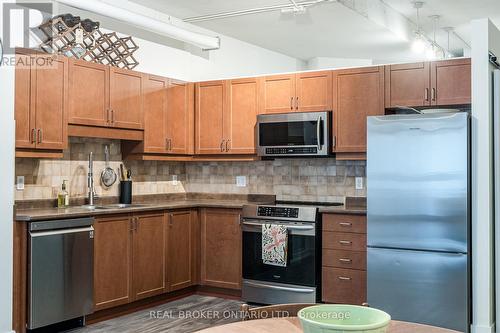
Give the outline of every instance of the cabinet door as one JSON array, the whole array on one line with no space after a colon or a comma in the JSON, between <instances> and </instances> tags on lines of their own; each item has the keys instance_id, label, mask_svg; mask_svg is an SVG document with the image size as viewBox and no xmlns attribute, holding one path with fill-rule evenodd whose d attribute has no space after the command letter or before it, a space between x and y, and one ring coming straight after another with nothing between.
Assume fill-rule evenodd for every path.
<instances>
[{"instance_id":1,"label":"cabinet door","mask_svg":"<svg viewBox=\"0 0 500 333\"><path fill-rule=\"evenodd\" d=\"M143 129L143 120L142 75L141 73L109 66L110 76L110 121L112 126L120 128L139 129Z\"/></svg>"},{"instance_id":2,"label":"cabinet door","mask_svg":"<svg viewBox=\"0 0 500 333\"><path fill-rule=\"evenodd\" d=\"M385 107L407 106L413 107L430 105L430 66L428 62L420 62L420 63L393 65L385 66Z\"/></svg>"},{"instance_id":3,"label":"cabinet door","mask_svg":"<svg viewBox=\"0 0 500 333\"><path fill-rule=\"evenodd\" d=\"M37 129L37 136L36 149L64 149L67 145L67 116L68 62L67 58L60 56L55 58L44 56L38 56L39 60L35 66L35 70L31 72L32 81L35 82L32 92L34 100L32 104L35 110L35 126ZM45 59L44 61L39 59Z\"/></svg>"},{"instance_id":4,"label":"cabinet door","mask_svg":"<svg viewBox=\"0 0 500 333\"><path fill-rule=\"evenodd\" d=\"M112 307L130 302L132 300L131 289L131 252L132 224L129 216L116 216L97 219L94 225L95 230L94 249L94 293L95 311Z\"/></svg>"},{"instance_id":5,"label":"cabinet door","mask_svg":"<svg viewBox=\"0 0 500 333\"><path fill-rule=\"evenodd\" d=\"M166 134L168 141L168 153L175 154L194 154L194 84L171 80L167 90L166 125Z\"/></svg>"},{"instance_id":6,"label":"cabinet door","mask_svg":"<svg viewBox=\"0 0 500 333\"><path fill-rule=\"evenodd\" d=\"M193 231L194 223L193 216L191 211L180 211L168 213L168 226L167 231L168 235L167 266L169 291L173 291L185 288L194 284L194 273L193 269L194 261L193 248L194 250L193 237Z\"/></svg>"},{"instance_id":7,"label":"cabinet door","mask_svg":"<svg viewBox=\"0 0 500 333\"><path fill-rule=\"evenodd\" d=\"M469 104L471 103L471 63L470 59L456 59L458 60L439 61L431 63L431 105L446 105Z\"/></svg>"},{"instance_id":8,"label":"cabinet door","mask_svg":"<svg viewBox=\"0 0 500 333\"><path fill-rule=\"evenodd\" d=\"M224 81L210 81L196 84L196 147L195 152L198 154L219 154L223 153L224 142L223 141L223 117L225 106L226 85Z\"/></svg>"},{"instance_id":9,"label":"cabinet door","mask_svg":"<svg viewBox=\"0 0 500 333\"><path fill-rule=\"evenodd\" d=\"M295 74L291 74L289 75L281 75L269 76L262 78L261 97L260 99L262 104L261 109L261 113L279 113L292 112L295 108Z\"/></svg>"},{"instance_id":10,"label":"cabinet door","mask_svg":"<svg viewBox=\"0 0 500 333\"><path fill-rule=\"evenodd\" d=\"M165 270L165 233L164 212L159 213L143 214L133 217L134 228L135 230L133 237L133 285L135 300L160 294L164 292L166 287Z\"/></svg>"},{"instance_id":11,"label":"cabinet door","mask_svg":"<svg viewBox=\"0 0 500 333\"><path fill-rule=\"evenodd\" d=\"M210 286L233 289L241 289L241 242L240 211L227 209L204 209L201 214L201 284Z\"/></svg>"},{"instance_id":12,"label":"cabinet door","mask_svg":"<svg viewBox=\"0 0 500 333\"><path fill-rule=\"evenodd\" d=\"M69 123L75 124L99 126L107 126L109 119L109 66L87 62L82 60L69 60L69 89L68 94L69 116Z\"/></svg>"},{"instance_id":13,"label":"cabinet door","mask_svg":"<svg viewBox=\"0 0 500 333\"><path fill-rule=\"evenodd\" d=\"M332 110L332 71L322 71L320 72L313 72L296 74L296 93L295 110L302 112L311 111L321 111Z\"/></svg>"},{"instance_id":14,"label":"cabinet door","mask_svg":"<svg viewBox=\"0 0 500 333\"><path fill-rule=\"evenodd\" d=\"M226 151L235 154L255 154L255 126L259 107L258 102L258 93L259 87L257 78L251 78L247 79L228 80L228 101L226 111L224 115L224 134Z\"/></svg>"},{"instance_id":15,"label":"cabinet door","mask_svg":"<svg viewBox=\"0 0 500 333\"><path fill-rule=\"evenodd\" d=\"M168 80L164 78L148 75L146 75L144 79L144 152L155 153L162 153L166 152L168 147L166 131L166 116Z\"/></svg>"},{"instance_id":16,"label":"cabinet door","mask_svg":"<svg viewBox=\"0 0 500 333\"><path fill-rule=\"evenodd\" d=\"M15 134L16 142L16 148L35 148L35 119L34 108L30 107L31 99L31 88L32 84L31 77L30 55L16 54L16 61L17 65L15 71L15 112L16 130Z\"/></svg>"},{"instance_id":17,"label":"cabinet door","mask_svg":"<svg viewBox=\"0 0 500 333\"><path fill-rule=\"evenodd\" d=\"M336 142L334 149L335 152L366 152L366 128L367 116L380 115L384 115L384 96L383 92L384 82L384 76L383 67L371 67L365 68L336 71L333 72L333 90L335 95L334 100L334 123Z\"/></svg>"},{"instance_id":18,"label":"cabinet door","mask_svg":"<svg viewBox=\"0 0 500 333\"><path fill-rule=\"evenodd\" d=\"M367 296L367 284L366 271L328 267L322 267L322 298L323 302L332 303L348 304L361 305L366 302Z\"/></svg>"}]
</instances>

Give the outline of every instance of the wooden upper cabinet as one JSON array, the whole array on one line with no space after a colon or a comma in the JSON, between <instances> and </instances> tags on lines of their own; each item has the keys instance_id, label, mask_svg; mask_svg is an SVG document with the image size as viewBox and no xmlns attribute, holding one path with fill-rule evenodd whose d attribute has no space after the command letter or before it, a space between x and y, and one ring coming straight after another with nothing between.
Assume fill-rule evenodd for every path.
<instances>
[{"instance_id":1,"label":"wooden upper cabinet","mask_svg":"<svg viewBox=\"0 0 500 333\"><path fill-rule=\"evenodd\" d=\"M167 109L167 97L168 79L163 78L150 75L145 75L144 82L144 93L143 97L144 105L144 152L151 153L165 153L168 147L167 136L166 132L167 122L166 107Z\"/></svg>"},{"instance_id":2,"label":"wooden upper cabinet","mask_svg":"<svg viewBox=\"0 0 500 333\"><path fill-rule=\"evenodd\" d=\"M95 231L94 248L94 293L95 311L112 307L130 302L133 298L131 288L132 262L132 235L133 229L131 219L127 216L115 216L109 217L98 218L94 224Z\"/></svg>"},{"instance_id":3,"label":"wooden upper cabinet","mask_svg":"<svg viewBox=\"0 0 500 333\"><path fill-rule=\"evenodd\" d=\"M220 154L224 151L223 128L223 117L225 109L226 89L225 81L210 81L196 84L196 108L195 121L196 123L195 154Z\"/></svg>"},{"instance_id":4,"label":"wooden upper cabinet","mask_svg":"<svg viewBox=\"0 0 500 333\"><path fill-rule=\"evenodd\" d=\"M174 80L170 80L167 91L166 122L166 135L168 148L167 152L173 154L194 154L194 84Z\"/></svg>"},{"instance_id":5,"label":"wooden upper cabinet","mask_svg":"<svg viewBox=\"0 0 500 333\"><path fill-rule=\"evenodd\" d=\"M194 237L194 213L189 210L185 211L179 211L168 213L168 223L167 232L168 236L167 259L166 263L169 291L173 291L185 288L195 284L194 277L194 272L195 260L194 249L196 240Z\"/></svg>"},{"instance_id":6,"label":"wooden upper cabinet","mask_svg":"<svg viewBox=\"0 0 500 333\"><path fill-rule=\"evenodd\" d=\"M36 147L42 149L63 149L67 147L67 128L68 76L68 61L66 57L59 56L52 60L51 66L41 66L37 65L36 70L32 72L32 80L34 74L35 86L34 91L35 125L38 130ZM50 61L49 57L45 56L44 58Z\"/></svg>"},{"instance_id":7,"label":"wooden upper cabinet","mask_svg":"<svg viewBox=\"0 0 500 333\"><path fill-rule=\"evenodd\" d=\"M384 114L384 67L369 67L364 68L334 71L333 76L334 108L334 134L336 138L334 149L335 152L366 152L366 132L367 116L380 115Z\"/></svg>"},{"instance_id":8,"label":"wooden upper cabinet","mask_svg":"<svg viewBox=\"0 0 500 333\"><path fill-rule=\"evenodd\" d=\"M225 146L227 142L227 152L237 154L256 154L255 143L255 128L257 116L259 108L259 86L258 79L253 78L247 79L237 79L228 81L228 91L227 96L228 98L226 111L224 114L224 130Z\"/></svg>"},{"instance_id":9,"label":"wooden upper cabinet","mask_svg":"<svg viewBox=\"0 0 500 333\"><path fill-rule=\"evenodd\" d=\"M31 74L30 55L16 54L16 61L18 64L15 70L15 113L16 127L15 131L16 144L16 148L35 148L36 129L35 124L35 108L30 107L31 101Z\"/></svg>"},{"instance_id":10,"label":"wooden upper cabinet","mask_svg":"<svg viewBox=\"0 0 500 333\"><path fill-rule=\"evenodd\" d=\"M296 97L295 86L296 82L294 73L289 75L276 75L259 78L262 80L262 84L260 97L261 105L261 113L285 113L294 111L295 107L295 95Z\"/></svg>"},{"instance_id":11,"label":"wooden upper cabinet","mask_svg":"<svg viewBox=\"0 0 500 333\"><path fill-rule=\"evenodd\" d=\"M131 129L143 129L143 76L141 73L109 66L110 76L110 89L109 93L110 99L110 122L113 127Z\"/></svg>"},{"instance_id":12,"label":"wooden upper cabinet","mask_svg":"<svg viewBox=\"0 0 500 333\"><path fill-rule=\"evenodd\" d=\"M164 293L166 290L165 265L165 220L163 211L156 213L146 213L134 216L132 221L134 230L133 241L133 280L134 300L140 299Z\"/></svg>"},{"instance_id":13,"label":"wooden upper cabinet","mask_svg":"<svg viewBox=\"0 0 500 333\"><path fill-rule=\"evenodd\" d=\"M321 111L332 110L332 71L321 71L319 72L314 72L300 73L296 74L296 93L295 110L300 112L315 111Z\"/></svg>"},{"instance_id":14,"label":"wooden upper cabinet","mask_svg":"<svg viewBox=\"0 0 500 333\"><path fill-rule=\"evenodd\" d=\"M216 287L232 289L241 289L241 242L240 211L227 209L203 209L201 213L201 284Z\"/></svg>"},{"instance_id":15,"label":"wooden upper cabinet","mask_svg":"<svg viewBox=\"0 0 500 333\"><path fill-rule=\"evenodd\" d=\"M431 105L448 105L467 104L471 103L471 63L470 59L457 59L453 60L431 62Z\"/></svg>"},{"instance_id":16,"label":"wooden upper cabinet","mask_svg":"<svg viewBox=\"0 0 500 333\"><path fill-rule=\"evenodd\" d=\"M69 60L69 118L68 122L72 124L99 126L107 126L109 121L109 66L93 63L82 60Z\"/></svg>"},{"instance_id":17,"label":"wooden upper cabinet","mask_svg":"<svg viewBox=\"0 0 500 333\"><path fill-rule=\"evenodd\" d=\"M414 107L430 105L430 62L421 62L417 63L385 66L385 106L390 107L405 106Z\"/></svg>"}]
</instances>

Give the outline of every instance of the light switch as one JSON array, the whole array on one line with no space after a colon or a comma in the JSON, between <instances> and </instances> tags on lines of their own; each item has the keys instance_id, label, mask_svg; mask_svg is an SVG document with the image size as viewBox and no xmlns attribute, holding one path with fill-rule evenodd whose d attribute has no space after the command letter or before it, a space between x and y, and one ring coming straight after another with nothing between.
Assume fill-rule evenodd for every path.
<instances>
[{"instance_id":1,"label":"light switch","mask_svg":"<svg viewBox=\"0 0 500 333\"><path fill-rule=\"evenodd\" d=\"M247 181L246 176L236 176L236 186L239 187L246 187L247 185Z\"/></svg>"},{"instance_id":2,"label":"light switch","mask_svg":"<svg viewBox=\"0 0 500 333\"><path fill-rule=\"evenodd\" d=\"M362 190L364 187L363 181L363 177L355 177L355 189L358 190Z\"/></svg>"},{"instance_id":3,"label":"light switch","mask_svg":"<svg viewBox=\"0 0 500 333\"><path fill-rule=\"evenodd\" d=\"M17 176L16 186L17 190L24 190L25 186L25 180L24 176Z\"/></svg>"},{"instance_id":4,"label":"light switch","mask_svg":"<svg viewBox=\"0 0 500 333\"><path fill-rule=\"evenodd\" d=\"M173 186L177 186L178 184L178 176L176 175L172 175L172 182Z\"/></svg>"}]
</instances>

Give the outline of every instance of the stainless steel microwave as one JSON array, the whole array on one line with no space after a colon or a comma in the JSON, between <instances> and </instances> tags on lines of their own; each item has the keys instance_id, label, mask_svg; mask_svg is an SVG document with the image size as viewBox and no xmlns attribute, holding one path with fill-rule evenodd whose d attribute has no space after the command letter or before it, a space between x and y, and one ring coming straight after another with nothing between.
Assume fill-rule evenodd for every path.
<instances>
[{"instance_id":1,"label":"stainless steel microwave","mask_svg":"<svg viewBox=\"0 0 500 333\"><path fill-rule=\"evenodd\" d=\"M331 111L325 111L323 112L300 112L277 114L268 114L258 115L256 132L257 142L257 152L259 156L281 157L290 156L325 156L330 154L331 122Z\"/></svg>"}]
</instances>

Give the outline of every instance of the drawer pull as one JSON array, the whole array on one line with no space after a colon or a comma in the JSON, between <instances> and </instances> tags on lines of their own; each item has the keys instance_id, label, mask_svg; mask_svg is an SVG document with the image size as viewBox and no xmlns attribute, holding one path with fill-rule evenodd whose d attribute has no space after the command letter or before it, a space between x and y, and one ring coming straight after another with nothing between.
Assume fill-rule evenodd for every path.
<instances>
[{"instance_id":1,"label":"drawer pull","mask_svg":"<svg viewBox=\"0 0 500 333\"><path fill-rule=\"evenodd\" d=\"M338 279L341 280L345 281L349 281L352 279L349 277L339 276Z\"/></svg>"},{"instance_id":2,"label":"drawer pull","mask_svg":"<svg viewBox=\"0 0 500 333\"><path fill-rule=\"evenodd\" d=\"M350 241L341 240L338 242L342 245L350 245L353 243Z\"/></svg>"},{"instance_id":3,"label":"drawer pull","mask_svg":"<svg viewBox=\"0 0 500 333\"><path fill-rule=\"evenodd\" d=\"M352 225L352 223L348 222L340 222L339 225L345 227L351 227Z\"/></svg>"},{"instance_id":4,"label":"drawer pull","mask_svg":"<svg viewBox=\"0 0 500 333\"><path fill-rule=\"evenodd\" d=\"M339 261L343 263L350 263L353 261L350 259L344 258L340 258Z\"/></svg>"}]
</instances>

